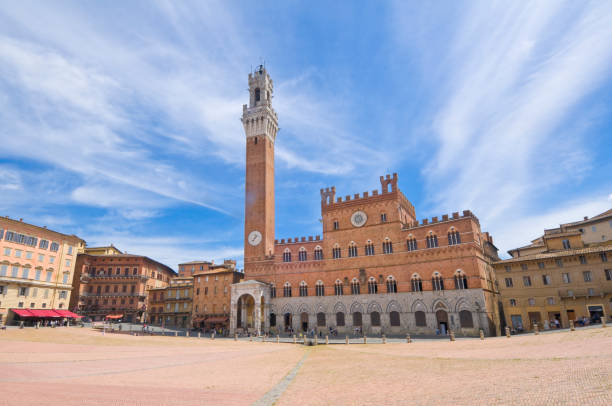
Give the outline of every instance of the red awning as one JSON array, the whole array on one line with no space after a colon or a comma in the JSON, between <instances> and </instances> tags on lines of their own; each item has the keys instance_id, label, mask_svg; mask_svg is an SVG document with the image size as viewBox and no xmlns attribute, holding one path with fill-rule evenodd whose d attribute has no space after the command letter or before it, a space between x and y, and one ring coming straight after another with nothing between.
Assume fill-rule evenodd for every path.
<instances>
[{"instance_id":1,"label":"red awning","mask_svg":"<svg viewBox=\"0 0 612 406\"><path fill-rule=\"evenodd\" d=\"M34 317L43 318L52 317L48 314L48 310L34 309L29 309L29 311ZM57 317L57 314L56 316L53 317Z\"/></svg>"},{"instance_id":2,"label":"red awning","mask_svg":"<svg viewBox=\"0 0 612 406\"><path fill-rule=\"evenodd\" d=\"M25 317L23 318L30 317L35 317L29 310L25 309L11 309L12 311L21 317Z\"/></svg>"},{"instance_id":3,"label":"red awning","mask_svg":"<svg viewBox=\"0 0 612 406\"><path fill-rule=\"evenodd\" d=\"M78 315L68 310L58 309L54 309L53 311L58 314L62 317L67 318L82 318L83 316Z\"/></svg>"},{"instance_id":4,"label":"red awning","mask_svg":"<svg viewBox=\"0 0 612 406\"><path fill-rule=\"evenodd\" d=\"M206 323L223 323L228 321L228 318L226 317L210 317L205 320Z\"/></svg>"},{"instance_id":5,"label":"red awning","mask_svg":"<svg viewBox=\"0 0 612 406\"><path fill-rule=\"evenodd\" d=\"M106 318L109 319L119 319L123 318L123 314L117 314L115 315L107 315Z\"/></svg>"}]
</instances>

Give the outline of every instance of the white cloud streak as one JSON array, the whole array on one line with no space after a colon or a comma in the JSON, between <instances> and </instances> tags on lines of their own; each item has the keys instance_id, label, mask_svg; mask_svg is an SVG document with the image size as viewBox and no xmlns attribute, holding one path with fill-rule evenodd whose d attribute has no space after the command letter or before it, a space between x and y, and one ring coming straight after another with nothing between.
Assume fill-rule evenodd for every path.
<instances>
[{"instance_id":1,"label":"white cloud streak","mask_svg":"<svg viewBox=\"0 0 612 406\"><path fill-rule=\"evenodd\" d=\"M437 49L436 66L424 66L434 77L429 79L434 85L431 104L426 115L431 116L431 132L435 138L435 154L423 171L431 204L436 212L471 208L507 250L514 243L524 244L509 236L518 230L508 225L523 217L533 220L534 213L547 211L536 208L541 194L570 181L578 181L591 164L588 151L588 125L574 125L586 119L577 114L576 109L584 98L610 77L612 63L612 4L605 2L586 2L580 3L543 1L537 2L483 2L475 1L460 10L453 10L452 27L448 28L446 49ZM526 227L519 235L525 236L525 232L538 233L532 226L552 219L559 211L541 216L542 221L519 222ZM398 38L412 36L411 28L398 27ZM432 63L431 55L425 53L422 63ZM588 208L588 204L582 203L578 212Z\"/></svg>"}]
</instances>

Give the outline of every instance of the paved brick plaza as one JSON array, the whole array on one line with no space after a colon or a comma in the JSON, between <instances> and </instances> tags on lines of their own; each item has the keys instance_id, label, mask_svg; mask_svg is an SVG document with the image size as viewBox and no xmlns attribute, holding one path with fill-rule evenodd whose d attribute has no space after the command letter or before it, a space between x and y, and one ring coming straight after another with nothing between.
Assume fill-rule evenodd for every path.
<instances>
[{"instance_id":1,"label":"paved brick plaza","mask_svg":"<svg viewBox=\"0 0 612 406\"><path fill-rule=\"evenodd\" d=\"M0 404L21 405L47 404L70 405L94 404L200 405L204 404L229 405L270 404L279 396L276 405L373 404L531 404L612 404L612 328L600 328L507 338L467 339L452 342L439 340L417 341L411 344L400 343L306 347L300 345L174 337L142 337L111 335L78 328L10 330L0 333Z\"/></svg>"}]
</instances>

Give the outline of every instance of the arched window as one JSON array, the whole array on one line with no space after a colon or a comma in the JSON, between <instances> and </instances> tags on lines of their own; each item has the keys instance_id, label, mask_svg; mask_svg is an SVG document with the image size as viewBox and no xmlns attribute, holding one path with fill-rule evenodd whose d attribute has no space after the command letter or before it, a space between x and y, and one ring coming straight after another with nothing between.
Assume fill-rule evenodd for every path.
<instances>
[{"instance_id":1,"label":"arched window","mask_svg":"<svg viewBox=\"0 0 612 406\"><path fill-rule=\"evenodd\" d=\"M256 88L255 91L255 102L259 102L261 98L261 94L259 93L261 93L259 88Z\"/></svg>"},{"instance_id":2,"label":"arched window","mask_svg":"<svg viewBox=\"0 0 612 406\"><path fill-rule=\"evenodd\" d=\"M336 280L334 287L336 297L337 296L342 296L343 294L343 285L341 281L340 280Z\"/></svg>"},{"instance_id":3,"label":"arched window","mask_svg":"<svg viewBox=\"0 0 612 406\"><path fill-rule=\"evenodd\" d=\"M409 237L407 240L407 250L410 251L414 251L418 249L417 245L417 241L414 237L410 236Z\"/></svg>"},{"instance_id":4,"label":"arched window","mask_svg":"<svg viewBox=\"0 0 612 406\"><path fill-rule=\"evenodd\" d=\"M315 288L316 292L316 296L324 296L325 294L324 289L324 285L322 281L320 280L316 282Z\"/></svg>"},{"instance_id":5,"label":"arched window","mask_svg":"<svg viewBox=\"0 0 612 406\"><path fill-rule=\"evenodd\" d=\"M395 327L400 326L400 316L399 312L395 311L391 311L390 314L390 326Z\"/></svg>"},{"instance_id":6,"label":"arched window","mask_svg":"<svg viewBox=\"0 0 612 406\"><path fill-rule=\"evenodd\" d=\"M387 289L387 293L397 293L397 283L393 276L388 276L386 283Z\"/></svg>"},{"instance_id":7,"label":"arched window","mask_svg":"<svg viewBox=\"0 0 612 406\"><path fill-rule=\"evenodd\" d=\"M357 312L353 313L353 326L356 327L361 327L362 325L362 315L360 312Z\"/></svg>"},{"instance_id":8,"label":"arched window","mask_svg":"<svg viewBox=\"0 0 612 406\"><path fill-rule=\"evenodd\" d=\"M288 247L284 250L283 257L283 262L291 262L291 252Z\"/></svg>"},{"instance_id":9,"label":"arched window","mask_svg":"<svg viewBox=\"0 0 612 406\"><path fill-rule=\"evenodd\" d=\"M337 312L336 315L336 325L339 326L345 326L345 314L342 312Z\"/></svg>"},{"instance_id":10,"label":"arched window","mask_svg":"<svg viewBox=\"0 0 612 406\"><path fill-rule=\"evenodd\" d=\"M270 294L271 298L276 298L276 286L274 285L272 285L270 290ZM198 290L199 292L199 287Z\"/></svg>"},{"instance_id":11,"label":"arched window","mask_svg":"<svg viewBox=\"0 0 612 406\"><path fill-rule=\"evenodd\" d=\"M391 241L389 238L385 238L384 242L382 243L383 253L384 254L389 254L393 253L393 246Z\"/></svg>"},{"instance_id":12,"label":"arched window","mask_svg":"<svg viewBox=\"0 0 612 406\"><path fill-rule=\"evenodd\" d=\"M357 247L354 241L349 244L348 252L348 256L351 257L357 257Z\"/></svg>"},{"instance_id":13,"label":"arched window","mask_svg":"<svg viewBox=\"0 0 612 406\"><path fill-rule=\"evenodd\" d=\"M317 314L317 326L320 327L325 327L326 325L326 318L325 313L320 312L318 313Z\"/></svg>"},{"instance_id":14,"label":"arched window","mask_svg":"<svg viewBox=\"0 0 612 406\"><path fill-rule=\"evenodd\" d=\"M356 295L360 294L360 286L359 281L355 278L354 278L351 283L351 293L352 295Z\"/></svg>"},{"instance_id":15,"label":"arched window","mask_svg":"<svg viewBox=\"0 0 612 406\"><path fill-rule=\"evenodd\" d=\"M411 279L411 284L413 293L414 292L421 292L423 291L422 284L422 280L418 274L414 274Z\"/></svg>"},{"instance_id":16,"label":"arched window","mask_svg":"<svg viewBox=\"0 0 612 406\"><path fill-rule=\"evenodd\" d=\"M323 258L323 251L321 247L320 246L316 246L314 252L314 259L317 260L322 260Z\"/></svg>"},{"instance_id":17,"label":"arched window","mask_svg":"<svg viewBox=\"0 0 612 406\"><path fill-rule=\"evenodd\" d=\"M441 291L444 290L444 281L440 274L436 271L432 277L432 284L433 290L437 291Z\"/></svg>"},{"instance_id":18,"label":"arched window","mask_svg":"<svg viewBox=\"0 0 612 406\"><path fill-rule=\"evenodd\" d=\"M377 283L374 277L370 277L368 281L368 293L371 294L378 294Z\"/></svg>"},{"instance_id":19,"label":"arched window","mask_svg":"<svg viewBox=\"0 0 612 406\"><path fill-rule=\"evenodd\" d=\"M450 230L448 233L448 245L453 245L460 244L461 242L460 235L458 231L456 231L452 226Z\"/></svg>"},{"instance_id":20,"label":"arched window","mask_svg":"<svg viewBox=\"0 0 612 406\"><path fill-rule=\"evenodd\" d=\"M299 296L304 297L308 296L308 287L305 281L301 281L303 282L300 282L299 291Z\"/></svg>"},{"instance_id":21,"label":"arched window","mask_svg":"<svg viewBox=\"0 0 612 406\"><path fill-rule=\"evenodd\" d=\"M337 243L332 250L332 255L333 259L337 259L341 258L341 249Z\"/></svg>"},{"instance_id":22,"label":"arched window","mask_svg":"<svg viewBox=\"0 0 612 406\"><path fill-rule=\"evenodd\" d=\"M459 312L460 324L462 328L472 328L474 327L472 314L471 312L466 310L463 310Z\"/></svg>"},{"instance_id":23,"label":"arched window","mask_svg":"<svg viewBox=\"0 0 612 406\"><path fill-rule=\"evenodd\" d=\"M382 223L387 222L387 217L386 213L381 213L380 218L381 216L381 221Z\"/></svg>"},{"instance_id":24,"label":"arched window","mask_svg":"<svg viewBox=\"0 0 612 406\"><path fill-rule=\"evenodd\" d=\"M468 289L467 279L463 271L459 270L455 275L455 289Z\"/></svg>"},{"instance_id":25,"label":"arched window","mask_svg":"<svg viewBox=\"0 0 612 406\"><path fill-rule=\"evenodd\" d=\"M380 313L375 311L371 313L370 312L371 325L375 327L379 327L381 325L380 314Z\"/></svg>"},{"instance_id":26,"label":"arched window","mask_svg":"<svg viewBox=\"0 0 612 406\"><path fill-rule=\"evenodd\" d=\"M298 256L298 260L301 261L307 261L307 252L305 248L306 247L301 247L299 250Z\"/></svg>"},{"instance_id":27,"label":"arched window","mask_svg":"<svg viewBox=\"0 0 612 406\"><path fill-rule=\"evenodd\" d=\"M425 312L421 311L416 311L415 314L415 322L417 327L422 327L426 326L426 317Z\"/></svg>"},{"instance_id":28,"label":"arched window","mask_svg":"<svg viewBox=\"0 0 612 406\"><path fill-rule=\"evenodd\" d=\"M292 297L291 286L289 282L285 282L283 290L284 297Z\"/></svg>"},{"instance_id":29,"label":"arched window","mask_svg":"<svg viewBox=\"0 0 612 406\"><path fill-rule=\"evenodd\" d=\"M426 244L427 248L434 248L438 247L438 240L436 235L431 232L430 232L428 236L426 238Z\"/></svg>"},{"instance_id":30,"label":"arched window","mask_svg":"<svg viewBox=\"0 0 612 406\"><path fill-rule=\"evenodd\" d=\"M371 256L375 255L375 250L374 245L371 240L369 240L366 242L365 249L365 255L367 256Z\"/></svg>"}]
</instances>

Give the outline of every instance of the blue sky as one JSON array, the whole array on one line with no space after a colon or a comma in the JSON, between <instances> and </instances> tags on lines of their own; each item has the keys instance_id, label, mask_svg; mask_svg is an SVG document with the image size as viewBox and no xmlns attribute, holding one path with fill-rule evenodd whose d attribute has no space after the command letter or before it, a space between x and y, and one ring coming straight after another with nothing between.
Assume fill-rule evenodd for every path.
<instances>
[{"instance_id":1,"label":"blue sky","mask_svg":"<svg viewBox=\"0 0 612 406\"><path fill-rule=\"evenodd\" d=\"M0 20L0 214L81 236L91 245L113 243L121 249L152 257L174 267L183 260L241 258L244 208L244 134L239 120L243 103L247 103L247 75L252 67L264 60L275 82L274 104L281 126L276 145L276 238L320 234L320 188L335 185L340 196L379 188L378 175L398 172L400 188L416 207L418 219L469 209L479 216L483 230L490 231L502 253L537 236L547 227L597 214L612 207L612 3L603 1L469 2L350 1L164 2L57 2L2 1Z\"/></svg>"}]
</instances>

